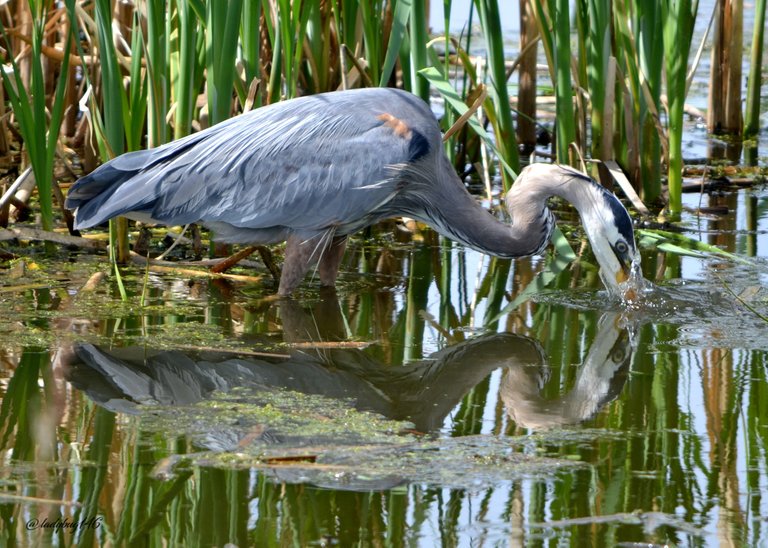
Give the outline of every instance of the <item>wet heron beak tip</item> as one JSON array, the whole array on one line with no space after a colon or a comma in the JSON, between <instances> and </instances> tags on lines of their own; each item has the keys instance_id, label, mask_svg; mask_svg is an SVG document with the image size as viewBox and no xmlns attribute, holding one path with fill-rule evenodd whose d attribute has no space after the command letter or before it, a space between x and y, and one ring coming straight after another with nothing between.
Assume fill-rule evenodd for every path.
<instances>
[{"instance_id":1,"label":"wet heron beak tip","mask_svg":"<svg viewBox=\"0 0 768 548\"><path fill-rule=\"evenodd\" d=\"M630 272L629 268L622 264L622 268L617 271L616 275L616 279L617 285L627 281L630 276Z\"/></svg>"}]
</instances>

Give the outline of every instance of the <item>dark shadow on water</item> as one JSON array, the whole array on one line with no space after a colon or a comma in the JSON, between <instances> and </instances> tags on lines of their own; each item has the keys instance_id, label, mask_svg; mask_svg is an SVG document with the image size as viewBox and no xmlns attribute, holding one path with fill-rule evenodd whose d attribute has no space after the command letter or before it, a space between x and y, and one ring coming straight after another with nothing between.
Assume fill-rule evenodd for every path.
<instances>
[{"instance_id":1,"label":"dark shadow on water","mask_svg":"<svg viewBox=\"0 0 768 548\"><path fill-rule=\"evenodd\" d=\"M328 295L309 309L292 300L278 302L285 342L298 345L281 357L265 352L263 356L204 351L156 350L143 347L105 348L90 344L78 344L67 359L69 381L101 406L116 412L137 413L141 404L171 406L192 404L233 388L245 388L251 391L280 389L347 400L358 410L373 411L391 419L411 421L419 432L434 432L442 427L446 418L466 394L499 369L499 393L507 413L521 427L546 428L578 423L591 418L607 403L616 397L625 383L632 356L630 337L615 313L605 313L599 322L597 332L571 389L555 398L543 396L550 374L544 349L535 339L511 333L486 334L447 347L422 360L398 367L384 365L358 348L334 347L333 343L344 340L343 320L337 298Z\"/></svg>"}]
</instances>

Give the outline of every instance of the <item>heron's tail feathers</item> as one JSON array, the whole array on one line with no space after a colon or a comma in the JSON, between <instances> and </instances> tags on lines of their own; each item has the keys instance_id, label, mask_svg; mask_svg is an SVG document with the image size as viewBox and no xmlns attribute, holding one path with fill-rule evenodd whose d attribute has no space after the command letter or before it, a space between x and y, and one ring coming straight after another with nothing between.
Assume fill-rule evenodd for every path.
<instances>
[{"instance_id":1,"label":"heron's tail feathers","mask_svg":"<svg viewBox=\"0 0 768 548\"><path fill-rule=\"evenodd\" d=\"M76 211L75 228L86 228L100 224L115 216L133 212L145 211L151 208L157 198L157 178L152 168L170 161L177 157L196 143L198 134L186 138L155 149L137 151L124 154L104 164L72 185L68 192L65 207ZM116 191L121 188L120 196L115 196Z\"/></svg>"}]
</instances>

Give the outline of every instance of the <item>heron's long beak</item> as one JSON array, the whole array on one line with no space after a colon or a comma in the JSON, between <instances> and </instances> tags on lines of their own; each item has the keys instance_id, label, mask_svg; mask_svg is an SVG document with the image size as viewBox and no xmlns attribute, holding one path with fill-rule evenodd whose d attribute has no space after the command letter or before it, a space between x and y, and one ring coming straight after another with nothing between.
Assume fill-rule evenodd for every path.
<instances>
[{"instance_id":1,"label":"heron's long beak","mask_svg":"<svg viewBox=\"0 0 768 548\"><path fill-rule=\"evenodd\" d=\"M600 276L608 291L618 296L623 291L621 285L633 279L633 262L637 253L631 218L622 203L613 195L595 183L584 187L586 199L581 199L582 209L578 208L595 256L600 266ZM574 203L578 202L580 198L575 198Z\"/></svg>"},{"instance_id":2,"label":"heron's long beak","mask_svg":"<svg viewBox=\"0 0 768 548\"><path fill-rule=\"evenodd\" d=\"M600 265L600 276L608 291L618 296L621 292L622 284L632 277L632 264L636 251L632 248L620 251L603 239L593 242L593 249Z\"/></svg>"},{"instance_id":3,"label":"heron's long beak","mask_svg":"<svg viewBox=\"0 0 768 548\"><path fill-rule=\"evenodd\" d=\"M615 276L617 284L620 284L627 281L630 278L632 266L632 260L627 257L622 257L617 254L617 259L619 260L620 268L616 273L616 276Z\"/></svg>"},{"instance_id":4,"label":"heron's long beak","mask_svg":"<svg viewBox=\"0 0 768 548\"><path fill-rule=\"evenodd\" d=\"M634 258L635 249L630 250L628 249L622 252L611 246L611 248L619 264L619 268L615 274L615 278L618 285L625 282L630 278L632 270L632 265Z\"/></svg>"}]
</instances>

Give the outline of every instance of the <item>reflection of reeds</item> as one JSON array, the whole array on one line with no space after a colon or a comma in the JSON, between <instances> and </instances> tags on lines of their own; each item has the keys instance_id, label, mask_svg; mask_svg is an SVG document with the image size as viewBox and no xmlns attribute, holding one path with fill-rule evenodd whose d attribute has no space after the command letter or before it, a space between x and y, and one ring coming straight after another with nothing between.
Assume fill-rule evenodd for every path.
<instances>
[{"instance_id":1,"label":"reflection of reeds","mask_svg":"<svg viewBox=\"0 0 768 548\"><path fill-rule=\"evenodd\" d=\"M460 544L484 524L507 524L513 518L520 530L537 532L546 523L572 521L561 529L580 544L609 544L638 538L640 525L626 525L623 537L609 519L629 519L652 508L656 516L676 516L685 508L687 522L706 523L713 512L712 493L724 498L731 492L759 496L767 437L764 427L768 397L764 351L679 348L685 330L659 322L639 326L637 349L625 390L583 429L573 428L551 434L538 429L523 439L504 436L529 433L510 416L495 378L485 377L455 405L442 436L484 433L473 444L501 435L507 445L502 461L537 453L584 461L577 469L531 474L530 469L490 487L455 489L416 482L406 487L358 492L344 490L356 476L329 467L329 489L280 482L281 477L290 478L291 465L274 468L285 476L229 468L223 459L216 468L186 464L201 449L195 440L172 430L154 434L141 419L115 415L88 402L83 394L52 380L48 348L33 346L4 362L10 375L0 406L0 445L13 463L35 459L34 474L6 465L4 492L36 496L36 500L4 499L2 523L22 525L0 529L0 539L34 546L51 539L23 529L23 516L49 508L74 521L102 517L102 529L72 531L77 545L90 545L107 536L115 545L168 544L309 545L322 536L333 537L340 545L407 544L415 539L433 539L437 531L454 544ZM357 335L399 348L409 339L420 353L430 336L420 309L446 310L446 329L466 325L473 280L459 275L443 279L434 264L460 264L461 253L430 245L418 249L406 300L389 290L346 295L339 302L342 314L367 328ZM155 306L121 309L120 319L103 322L105 339L145 341L162 326L213 324L229 336L250 335L242 341L271 340L285 316L273 307L256 308L250 298L232 302L223 285L211 284L199 294L182 283L192 308L167 306L175 283L167 278L149 289ZM548 407L573 388L597 328L600 311L529 301L523 313L509 316L502 329L535 336L548 365L527 361L518 369L519 379L530 381ZM758 509L730 504L740 527L721 531L736 544L760 537ZM482 275L490 310L494 284L508 282L508 276L495 274L507 261L496 261ZM51 309L49 289L30 291L19 299L31 308ZM527 261L516 261L514 296L530 277ZM572 287L574 277L566 272L555 280L560 289ZM735 466L748 471L746 484L735 486ZM403 458L405 478L412 452L407 446L393 458ZM67 399L66 412L46 420L61 399ZM469 457L492 469L495 462L484 462L474 446ZM386 365L396 371L404 356L388 357ZM653 539L670 543L673 534L660 530ZM329 317L319 314L311 320L326 326ZM140 291L140 281L134 279L129 287L134 294ZM356 299L373 299L371 307L360 307ZM407 322L412 334L392 322ZM469 518L466 508L483 509ZM746 450L735 444L742 433ZM439 283L440 295L427 293ZM585 528L584 515L596 520ZM47 329L43 319L31 325ZM45 444L54 454L40 453ZM198 411L209 416L212 407Z\"/></svg>"}]
</instances>

